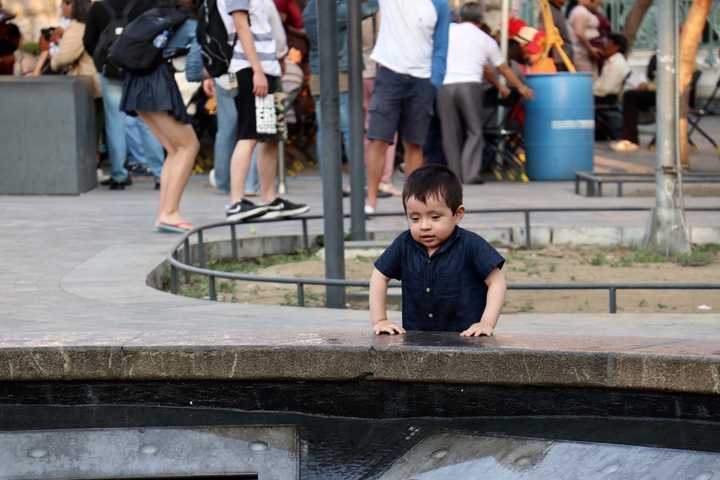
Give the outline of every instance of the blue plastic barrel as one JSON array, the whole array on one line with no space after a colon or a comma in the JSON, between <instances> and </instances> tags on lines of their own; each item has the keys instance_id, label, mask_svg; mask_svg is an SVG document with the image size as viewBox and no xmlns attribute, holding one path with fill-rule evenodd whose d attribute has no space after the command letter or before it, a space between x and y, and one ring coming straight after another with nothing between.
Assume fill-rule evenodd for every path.
<instances>
[{"instance_id":1,"label":"blue plastic barrel","mask_svg":"<svg viewBox=\"0 0 720 480\"><path fill-rule=\"evenodd\" d=\"M526 81L528 86L534 90L535 98L531 101L526 102L525 138L526 160L526 170L531 180L573 180L576 171L591 171L593 166L594 117L591 73L568 73L526 75Z\"/></svg>"}]
</instances>

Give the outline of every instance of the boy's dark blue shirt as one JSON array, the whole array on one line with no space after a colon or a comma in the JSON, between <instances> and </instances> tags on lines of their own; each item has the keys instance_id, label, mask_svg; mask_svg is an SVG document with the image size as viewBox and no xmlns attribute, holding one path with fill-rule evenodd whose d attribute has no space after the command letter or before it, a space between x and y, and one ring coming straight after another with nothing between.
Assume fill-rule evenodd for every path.
<instances>
[{"instance_id":1,"label":"boy's dark blue shirt","mask_svg":"<svg viewBox=\"0 0 720 480\"><path fill-rule=\"evenodd\" d=\"M409 230L399 235L374 265L384 276L402 281L402 300L403 326L406 330L451 331L461 332L480 320L485 308L487 295L486 277L496 268L501 268L506 260L488 243L475 233L456 227L451 235L432 256L428 256L426 248L412 238Z\"/></svg>"}]
</instances>

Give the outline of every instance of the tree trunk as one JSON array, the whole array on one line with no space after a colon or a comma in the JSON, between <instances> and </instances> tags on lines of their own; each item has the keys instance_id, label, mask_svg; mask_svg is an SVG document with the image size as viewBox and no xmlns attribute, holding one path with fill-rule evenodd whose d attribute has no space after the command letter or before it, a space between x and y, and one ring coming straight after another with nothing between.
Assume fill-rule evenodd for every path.
<instances>
[{"instance_id":1,"label":"tree trunk","mask_svg":"<svg viewBox=\"0 0 720 480\"><path fill-rule=\"evenodd\" d=\"M627 40L628 47L628 51L632 49L636 35L647 11L653 3L653 0L636 0L625 20L625 24L622 32Z\"/></svg>"},{"instance_id":2,"label":"tree trunk","mask_svg":"<svg viewBox=\"0 0 720 480\"><path fill-rule=\"evenodd\" d=\"M697 52L702 38L702 34L708 18L712 4L712 0L694 0L690 8L680 36L679 55L679 75L680 109L679 134L680 146L680 160L683 167L688 169L689 165L688 124L689 101L692 77L695 70Z\"/></svg>"}]
</instances>

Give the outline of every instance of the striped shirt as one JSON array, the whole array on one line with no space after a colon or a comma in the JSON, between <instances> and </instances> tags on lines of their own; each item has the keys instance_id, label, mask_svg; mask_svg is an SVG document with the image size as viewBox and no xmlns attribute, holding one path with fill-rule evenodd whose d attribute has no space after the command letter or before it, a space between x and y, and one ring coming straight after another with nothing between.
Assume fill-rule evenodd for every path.
<instances>
[{"instance_id":1,"label":"striped shirt","mask_svg":"<svg viewBox=\"0 0 720 480\"><path fill-rule=\"evenodd\" d=\"M217 4L230 37L237 32L231 14L240 11L247 12L249 16L250 29L253 36L255 48L263 71L266 75L281 76L281 69L276 54L276 46L265 0L218 0ZM237 40L229 70L234 73L251 66L240 42Z\"/></svg>"}]
</instances>

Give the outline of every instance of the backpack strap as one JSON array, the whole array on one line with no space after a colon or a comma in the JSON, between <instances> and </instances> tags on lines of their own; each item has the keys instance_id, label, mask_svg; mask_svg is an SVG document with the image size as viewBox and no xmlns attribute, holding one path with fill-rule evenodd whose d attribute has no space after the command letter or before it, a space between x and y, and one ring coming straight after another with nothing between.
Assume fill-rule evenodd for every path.
<instances>
[{"instance_id":1,"label":"backpack strap","mask_svg":"<svg viewBox=\"0 0 720 480\"><path fill-rule=\"evenodd\" d=\"M99 2L109 15L111 20L110 21L117 19L118 17L117 11L111 6L109 1L105 0L104 0L99 1Z\"/></svg>"},{"instance_id":2,"label":"backpack strap","mask_svg":"<svg viewBox=\"0 0 720 480\"><path fill-rule=\"evenodd\" d=\"M139 0L130 0L123 11L123 20L125 24L129 24L129 17L131 12L139 2ZM105 1L107 0L102 0Z\"/></svg>"}]
</instances>

